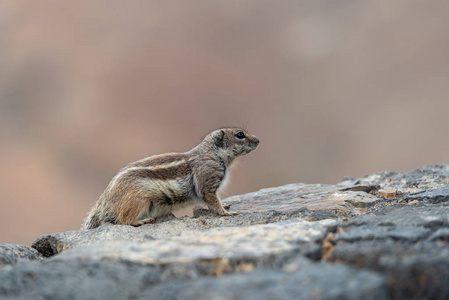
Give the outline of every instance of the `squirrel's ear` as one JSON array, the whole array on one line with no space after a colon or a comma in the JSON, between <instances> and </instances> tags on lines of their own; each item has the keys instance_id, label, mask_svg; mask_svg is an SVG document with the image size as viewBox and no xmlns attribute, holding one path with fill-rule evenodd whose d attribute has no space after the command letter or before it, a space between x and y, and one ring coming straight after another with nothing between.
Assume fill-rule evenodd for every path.
<instances>
[{"instance_id":1,"label":"squirrel's ear","mask_svg":"<svg viewBox=\"0 0 449 300\"><path fill-rule=\"evenodd\" d=\"M225 134L223 130L221 130L215 134L214 135L214 140L217 147L221 148L225 148Z\"/></svg>"}]
</instances>

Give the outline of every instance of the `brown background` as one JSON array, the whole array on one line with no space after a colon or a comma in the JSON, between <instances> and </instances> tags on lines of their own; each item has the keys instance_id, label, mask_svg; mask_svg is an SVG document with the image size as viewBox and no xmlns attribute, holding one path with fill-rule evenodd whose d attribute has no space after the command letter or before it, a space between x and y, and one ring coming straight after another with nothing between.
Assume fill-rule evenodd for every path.
<instances>
[{"instance_id":1,"label":"brown background","mask_svg":"<svg viewBox=\"0 0 449 300\"><path fill-rule=\"evenodd\" d=\"M449 141L447 137L449 104L449 6L446 1L323 1L273 0L123 1L119 0L37 1L2 0L0 8L0 243L31 243L38 235L79 228L90 206L97 198L116 171L127 163L148 155L189 149L211 130L224 125L244 126L261 139L260 149L248 156L240 159L225 196L254 191L261 188L296 182L319 183L336 183L346 175L359 176L381 170L410 170L425 164L448 163Z\"/></svg>"}]
</instances>

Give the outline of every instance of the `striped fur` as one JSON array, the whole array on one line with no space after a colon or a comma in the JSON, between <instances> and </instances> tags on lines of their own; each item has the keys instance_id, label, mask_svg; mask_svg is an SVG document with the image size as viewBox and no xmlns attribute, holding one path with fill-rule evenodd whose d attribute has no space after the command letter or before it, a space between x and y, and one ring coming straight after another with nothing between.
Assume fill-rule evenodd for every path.
<instances>
[{"instance_id":1,"label":"striped fur","mask_svg":"<svg viewBox=\"0 0 449 300\"><path fill-rule=\"evenodd\" d=\"M83 229L89 229L97 227L105 223L124 224L138 226L160 216L169 215L173 210L187 206L197 202L201 202L206 204L219 215L231 215L222 206L217 194L218 189L222 189L228 175L228 168L236 157L249 153L257 147L259 140L254 136L239 128L224 128L211 133L198 145L186 153L170 153L148 157L129 164L115 175L91 210L85 221ZM238 138L236 133L244 133L245 138Z\"/></svg>"}]
</instances>

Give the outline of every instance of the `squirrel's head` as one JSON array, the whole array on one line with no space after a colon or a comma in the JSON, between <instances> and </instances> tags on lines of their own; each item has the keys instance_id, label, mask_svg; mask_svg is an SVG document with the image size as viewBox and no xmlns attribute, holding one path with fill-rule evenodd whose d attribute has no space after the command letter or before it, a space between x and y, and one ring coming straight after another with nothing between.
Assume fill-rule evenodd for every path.
<instances>
[{"instance_id":1,"label":"squirrel's head","mask_svg":"<svg viewBox=\"0 0 449 300\"><path fill-rule=\"evenodd\" d=\"M255 136L250 134L243 129L239 128L221 128L223 129L216 130L209 134L209 136L213 142L215 147L220 151L222 155L225 155L230 164L236 157L247 154L252 151L256 149L259 143L259 139Z\"/></svg>"}]
</instances>

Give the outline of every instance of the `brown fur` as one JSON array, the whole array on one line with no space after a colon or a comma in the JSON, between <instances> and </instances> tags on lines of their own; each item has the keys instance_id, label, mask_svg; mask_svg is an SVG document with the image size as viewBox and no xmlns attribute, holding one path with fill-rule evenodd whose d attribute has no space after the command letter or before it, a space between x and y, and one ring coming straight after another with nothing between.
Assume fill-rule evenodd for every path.
<instances>
[{"instance_id":1,"label":"brown fur","mask_svg":"<svg viewBox=\"0 0 449 300\"><path fill-rule=\"evenodd\" d=\"M136 167L140 166L143 167L156 166L165 164L181 160L181 159L185 159L187 158L185 154L181 153L168 153L166 154L162 154L149 157L140 160L129 164L127 167Z\"/></svg>"},{"instance_id":2,"label":"brown fur","mask_svg":"<svg viewBox=\"0 0 449 300\"><path fill-rule=\"evenodd\" d=\"M175 209L198 202L207 204L209 208L219 215L232 215L224 209L216 193L221 188L229 167L236 157L249 153L257 147L259 140L254 136L239 128L224 128L212 132L204 138L202 142L192 149L184 153L171 153L153 156L131 163L117 173L92 209L85 221L83 228L88 229L97 227L105 223L122 224L137 226L147 223L154 222L154 218L169 214Z\"/></svg>"},{"instance_id":3,"label":"brown fur","mask_svg":"<svg viewBox=\"0 0 449 300\"><path fill-rule=\"evenodd\" d=\"M145 178L152 179L167 180L174 179L188 175L192 171L191 168L187 162L182 163L182 164L165 168L155 169L157 170L147 169L138 169L130 171L123 176L125 180L129 180L133 181L137 178Z\"/></svg>"}]
</instances>

